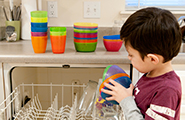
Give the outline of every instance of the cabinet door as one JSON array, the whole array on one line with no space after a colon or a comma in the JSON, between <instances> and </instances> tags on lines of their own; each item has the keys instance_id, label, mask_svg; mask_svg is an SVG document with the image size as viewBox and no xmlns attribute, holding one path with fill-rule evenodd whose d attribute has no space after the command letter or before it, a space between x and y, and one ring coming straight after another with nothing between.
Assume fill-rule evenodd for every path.
<instances>
[{"instance_id":1,"label":"cabinet door","mask_svg":"<svg viewBox=\"0 0 185 120\"><path fill-rule=\"evenodd\" d=\"M181 80L182 92L182 96L181 111L181 120L184 120L185 118L185 65L173 65L173 67L175 71L180 78Z\"/></svg>"}]
</instances>

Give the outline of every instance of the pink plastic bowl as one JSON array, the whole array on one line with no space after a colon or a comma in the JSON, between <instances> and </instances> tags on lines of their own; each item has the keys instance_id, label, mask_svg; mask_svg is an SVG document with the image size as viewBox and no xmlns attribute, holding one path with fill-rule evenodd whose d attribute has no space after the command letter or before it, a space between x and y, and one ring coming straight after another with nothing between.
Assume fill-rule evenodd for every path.
<instances>
[{"instance_id":1,"label":"pink plastic bowl","mask_svg":"<svg viewBox=\"0 0 185 120\"><path fill-rule=\"evenodd\" d=\"M31 32L31 35L34 36L47 36L47 32Z\"/></svg>"},{"instance_id":2,"label":"pink plastic bowl","mask_svg":"<svg viewBox=\"0 0 185 120\"><path fill-rule=\"evenodd\" d=\"M122 45L123 41L119 40L114 40L116 41L110 40L111 41L105 40L103 38L103 42L105 47L107 51L115 52L119 51Z\"/></svg>"}]
</instances>

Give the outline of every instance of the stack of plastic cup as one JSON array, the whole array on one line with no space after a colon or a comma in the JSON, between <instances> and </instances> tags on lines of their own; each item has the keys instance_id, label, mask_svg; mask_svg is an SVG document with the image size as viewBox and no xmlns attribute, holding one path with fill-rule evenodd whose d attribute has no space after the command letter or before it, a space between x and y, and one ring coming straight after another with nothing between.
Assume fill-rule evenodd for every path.
<instances>
[{"instance_id":1,"label":"stack of plastic cup","mask_svg":"<svg viewBox=\"0 0 185 120\"><path fill-rule=\"evenodd\" d=\"M76 50L76 51L81 52L94 52L96 48L97 42L98 28L98 24L94 23L74 23L74 42Z\"/></svg>"},{"instance_id":2,"label":"stack of plastic cup","mask_svg":"<svg viewBox=\"0 0 185 120\"><path fill-rule=\"evenodd\" d=\"M47 28L48 30L47 23L48 25L47 21L48 23L47 11L32 11L31 14L31 37L33 49L35 53L45 53L47 44Z\"/></svg>"},{"instance_id":3,"label":"stack of plastic cup","mask_svg":"<svg viewBox=\"0 0 185 120\"><path fill-rule=\"evenodd\" d=\"M66 27L50 27L50 37L52 49L52 52L56 54L64 53L65 49L66 39Z\"/></svg>"}]
</instances>

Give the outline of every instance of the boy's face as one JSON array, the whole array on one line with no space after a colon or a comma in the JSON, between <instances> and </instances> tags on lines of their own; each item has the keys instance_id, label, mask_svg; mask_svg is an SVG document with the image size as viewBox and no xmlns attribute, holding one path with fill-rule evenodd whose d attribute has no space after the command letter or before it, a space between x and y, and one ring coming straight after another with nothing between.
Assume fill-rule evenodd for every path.
<instances>
[{"instance_id":1,"label":"boy's face","mask_svg":"<svg viewBox=\"0 0 185 120\"><path fill-rule=\"evenodd\" d=\"M146 73L150 71L151 70L150 65L151 67L150 63L151 64L149 60L148 60L146 55L144 58L144 59L143 61L140 55L140 54L136 49L132 48L130 44L128 44L127 46L126 44L126 49L128 53L128 58L131 62L134 68L136 68L139 72L144 73Z\"/></svg>"}]
</instances>

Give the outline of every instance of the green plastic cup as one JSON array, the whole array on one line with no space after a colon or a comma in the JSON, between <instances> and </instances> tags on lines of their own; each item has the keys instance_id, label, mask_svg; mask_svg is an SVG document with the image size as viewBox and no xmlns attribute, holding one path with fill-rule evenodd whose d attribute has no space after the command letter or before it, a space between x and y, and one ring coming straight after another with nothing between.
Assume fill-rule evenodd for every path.
<instances>
[{"instance_id":1,"label":"green plastic cup","mask_svg":"<svg viewBox=\"0 0 185 120\"><path fill-rule=\"evenodd\" d=\"M66 35L66 32L50 32L50 35L55 36L62 36Z\"/></svg>"},{"instance_id":2,"label":"green plastic cup","mask_svg":"<svg viewBox=\"0 0 185 120\"><path fill-rule=\"evenodd\" d=\"M43 17L47 17L47 13L48 15L47 11L32 11L31 13L31 17L42 18Z\"/></svg>"},{"instance_id":3,"label":"green plastic cup","mask_svg":"<svg viewBox=\"0 0 185 120\"><path fill-rule=\"evenodd\" d=\"M66 31L66 27L50 27L50 32L62 32Z\"/></svg>"},{"instance_id":4,"label":"green plastic cup","mask_svg":"<svg viewBox=\"0 0 185 120\"><path fill-rule=\"evenodd\" d=\"M66 27L50 27L50 35L55 36L62 36L66 35Z\"/></svg>"}]
</instances>

